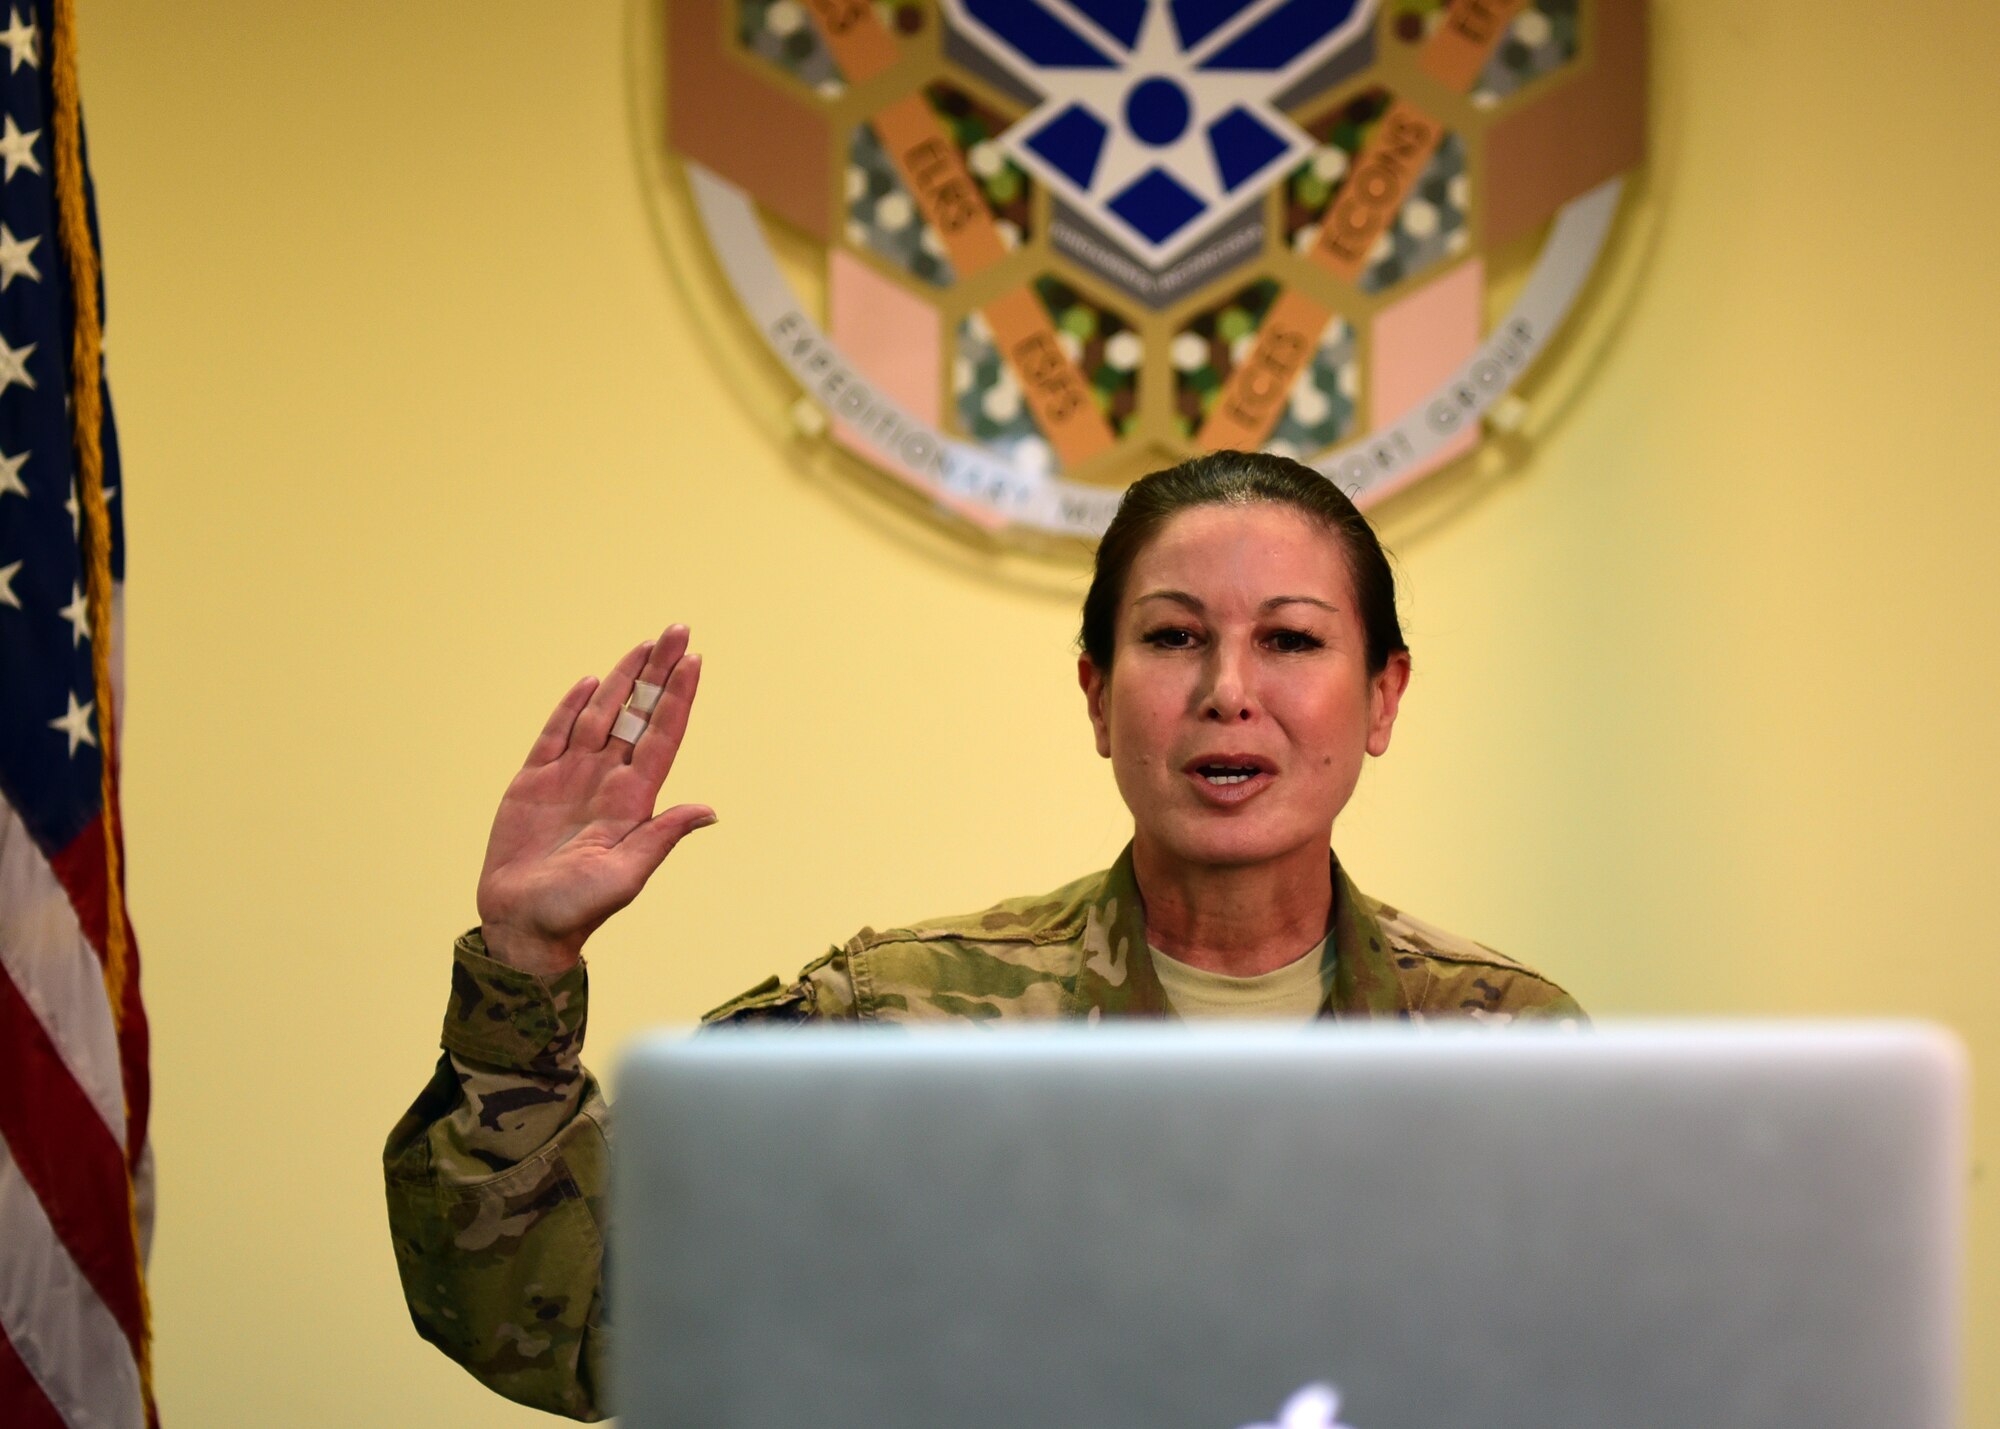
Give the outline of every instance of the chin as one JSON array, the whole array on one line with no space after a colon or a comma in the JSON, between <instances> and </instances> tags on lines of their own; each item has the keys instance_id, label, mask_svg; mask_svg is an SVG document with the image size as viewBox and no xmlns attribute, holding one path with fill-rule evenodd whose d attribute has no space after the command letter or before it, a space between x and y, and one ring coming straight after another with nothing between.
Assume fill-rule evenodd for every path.
<instances>
[{"instance_id":1,"label":"chin","mask_svg":"<svg viewBox=\"0 0 2000 1429\"><path fill-rule=\"evenodd\" d=\"M1295 829L1279 829L1262 822L1202 818L1174 829L1157 839L1159 846L1186 863L1218 867L1247 867L1274 861L1295 852L1310 836Z\"/></svg>"}]
</instances>

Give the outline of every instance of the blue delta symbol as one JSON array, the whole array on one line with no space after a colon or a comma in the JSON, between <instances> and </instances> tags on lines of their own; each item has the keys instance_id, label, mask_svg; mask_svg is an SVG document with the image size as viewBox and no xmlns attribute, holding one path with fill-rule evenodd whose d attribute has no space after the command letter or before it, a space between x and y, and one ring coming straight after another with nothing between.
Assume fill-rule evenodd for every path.
<instances>
[{"instance_id":1,"label":"blue delta symbol","mask_svg":"<svg viewBox=\"0 0 2000 1429\"><path fill-rule=\"evenodd\" d=\"M1018 158L1151 268L1161 268L1251 203L1313 144L1279 109L1281 95L1350 48L1366 43L1376 0L946 0L955 29L1042 99L1038 107L1005 137Z\"/></svg>"}]
</instances>

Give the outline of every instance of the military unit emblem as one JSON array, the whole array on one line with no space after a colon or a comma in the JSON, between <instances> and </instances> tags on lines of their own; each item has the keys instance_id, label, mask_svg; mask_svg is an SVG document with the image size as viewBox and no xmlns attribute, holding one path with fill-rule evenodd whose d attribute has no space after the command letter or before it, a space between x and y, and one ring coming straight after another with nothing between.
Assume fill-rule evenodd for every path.
<instances>
[{"instance_id":1,"label":"military unit emblem","mask_svg":"<svg viewBox=\"0 0 2000 1429\"><path fill-rule=\"evenodd\" d=\"M1287 94L1365 40L1374 5L1353 0L1293 4L1151 6L1142 2L1053 8L989 0L946 0L948 21L969 41L967 57L1004 85L1010 79L1040 102L998 137L1010 156L1052 189L1070 222L1092 222L1118 252L1156 273L1259 203L1271 187L1314 150L1314 139L1283 111ZM1097 271L1090 248L1078 246L1066 255Z\"/></svg>"},{"instance_id":2,"label":"military unit emblem","mask_svg":"<svg viewBox=\"0 0 2000 1429\"><path fill-rule=\"evenodd\" d=\"M691 277L724 283L798 390L800 427L951 512L989 530L1094 537L1136 475L1201 450L1262 447L1310 462L1367 502L1470 450L1561 324L1604 250L1627 177L1644 148L1644 0L697 0L668 7L667 148L692 215Z\"/></svg>"}]
</instances>

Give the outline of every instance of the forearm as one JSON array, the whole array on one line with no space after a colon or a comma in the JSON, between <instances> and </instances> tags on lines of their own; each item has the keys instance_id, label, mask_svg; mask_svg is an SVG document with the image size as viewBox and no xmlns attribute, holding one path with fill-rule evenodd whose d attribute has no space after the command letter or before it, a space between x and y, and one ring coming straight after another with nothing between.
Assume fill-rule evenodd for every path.
<instances>
[{"instance_id":1,"label":"forearm","mask_svg":"<svg viewBox=\"0 0 2000 1429\"><path fill-rule=\"evenodd\" d=\"M609 1153L606 1104L594 1079L580 1064L584 994L582 972L546 982L492 964L469 938L458 947L442 1055L429 1083L391 1134L384 1154L391 1233L408 1306L419 1332L492 1389L519 1402L582 1419L601 1417L606 1333L603 1326L602 1268Z\"/></svg>"},{"instance_id":2,"label":"forearm","mask_svg":"<svg viewBox=\"0 0 2000 1429\"><path fill-rule=\"evenodd\" d=\"M609 1162L609 1107L581 1060L588 988L581 966L553 978L538 977L488 958L478 934L458 942L441 1056L428 1086L393 1130L384 1152L391 1233L408 1307L419 1332L491 1389L527 1405L588 1420L603 1416L610 1336L604 1322L603 1271ZM714 1010L704 1021L777 1024L853 1016L856 998L845 955L838 948L812 963L790 985L772 981Z\"/></svg>"}]
</instances>

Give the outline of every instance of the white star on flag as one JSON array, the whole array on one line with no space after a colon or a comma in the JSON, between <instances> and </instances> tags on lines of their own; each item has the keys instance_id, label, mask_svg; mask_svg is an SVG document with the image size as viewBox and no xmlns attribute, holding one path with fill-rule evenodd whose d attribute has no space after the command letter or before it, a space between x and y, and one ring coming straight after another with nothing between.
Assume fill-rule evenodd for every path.
<instances>
[{"instance_id":1,"label":"white star on flag","mask_svg":"<svg viewBox=\"0 0 2000 1429\"><path fill-rule=\"evenodd\" d=\"M18 349L12 347L0 336L0 392L17 383L31 389L36 387L35 380L27 370L26 363L39 344L29 343Z\"/></svg>"},{"instance_id":2,"label":"white star on flag","mask_svg":"<svg viewBox=\"0 0 2000 1429\"><path fill-rule=\"evenodd\" d=\"M96 506L100 490L122 483L116 428L102 366L103 315L84 295L102 292L72 38L78 0L0 0L0 348L0 1429L89 1425L139 1429L158 1421L151 1386L145 1267L154 1217L147 1020L140 989L140 949L127 918L119 772L113 763L124 537L115 503L110 525L82 541L57 510L69 495Z\"/></svg>"},{"instance_id":3,"label":"white star on flag","mask_svg":"<svg viewBox=\"0 0 2000 1429\"><path fill-rule=\"evenodd\" d=\"M10 114L4 117L4 130L0 130L0 156L5 162L4 178L0 178L0 182L11 180L21 168L25 167L35 174L42 174L43 170L33 150L34 142L42 131L38 129L22 132Z\"/></svg>"},{"instance_id":4,"label":"white star on flag","mask_svg":"<svg viewBox=\"0 0 2000 1429\"><path fill-rule=\"evenodd\" d=\"M0 43L10 51L10 73L17 71L23 63L39 68L39 28L36 22L23 22L17 7L10 7L10 22L8 28L0 33Z\"/></svg>"},{"instance_id":5,"label":"white star on flag","mask_svg":"<svg viewBox=\"0 0 2000 1429\"><path fill-rule=\"evenodd\" d=\"M0 291L4 291L15 277L24 277L37 282L42 277L29 255L41 241L41 236L21 240L16 238L4 223L0 223Z\"/></svg>"},{"instance_id":6,"label":"white star on flag","mask_svg":"<svg viewBox=\"0 0 2000 1429\"><path fill-rule=\"evenodd\" d=\"M69 753L73 758L81 744L96 747L97 743L92 723L95 701L79 705L73 692L68 692L68 709L65 715L48 723L50 727L66 734L69 740Z\"/></svg>"},{"instance_id":7,"label":"white star on flag","mask_svg":"<svg viewBox=\"0 0 2000 1429\"><path fill-rule=\"evenodd\" d=\"M90 625L87 599L77 583L73 582L71 602L58 612L73 626L73 649L90 637Z\"/></svg>"}]
</instances>

